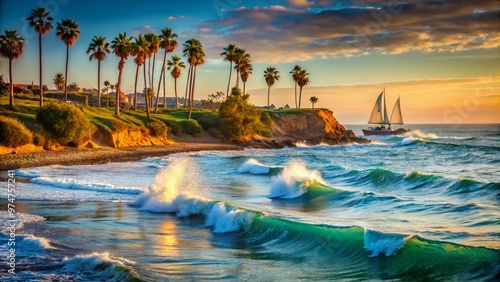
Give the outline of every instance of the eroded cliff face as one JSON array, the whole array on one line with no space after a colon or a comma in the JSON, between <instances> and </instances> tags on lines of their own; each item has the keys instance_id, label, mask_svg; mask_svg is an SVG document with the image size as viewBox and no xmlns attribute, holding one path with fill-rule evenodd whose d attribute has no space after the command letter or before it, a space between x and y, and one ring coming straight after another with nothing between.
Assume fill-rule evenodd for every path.
<instances>
[{"instance_id":1,"label":"eroded cliff face","mask_svg":"<svg viewBox=\"0 0 500 282\"><path fill-rule=\"evenodd\" d=\"M272 147L277 148L285 146L295 146L297 142L303 142L310 145L314 145L322 143L333 145L336 144L342 144L355 142L360 143L365 143L370 142L363 138L356 137L352 131L348 130L338 122L334 116L332 111L325 109L318 109L314 110L306 110L298 112L286 112L278 114L271 114L274 137L256 140L257 145L262 144L262 147Z\"/></svg>"},{"instance_id":2,"label":"eroded cliff face","mask_svg":"<svg viewBox=\"0 0 500 282\"><path fill-rule=\"evenodd\" d=\"M135 146L139 146L160 145L171 144L174 142L167 139L163 139L150 136L147 132L144 132L138 129L128 129L111 132L102 129L98 129L93 135L90 143L85 146L89 146L87 147L102 146L116 148L130 147Z\"/></svg>"}]
</instances>

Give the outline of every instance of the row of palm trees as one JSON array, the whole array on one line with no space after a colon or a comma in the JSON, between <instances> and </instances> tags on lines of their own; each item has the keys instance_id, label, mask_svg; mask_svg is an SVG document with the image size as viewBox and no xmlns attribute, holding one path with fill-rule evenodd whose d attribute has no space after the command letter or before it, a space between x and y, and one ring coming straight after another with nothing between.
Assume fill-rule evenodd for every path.
<instances>
[{"instance_id":1,"label":"row of palm trees","mask_svg":"<svg viewBox=\"0 0 500 282\"><path fill-rule=\"evenodd\" d=\"M98 106L101 107L101 95L100 70L101 62L106 59L106 54L112 52L120 59L118 65L118 81L116 85L116 93L115 114L120 115L120 100L122 75L126 60L132 56L136 65L136 71L134 91L134 109L137 109L137 88L139 69L143 66L144 91L150 91L154 94L154 72L156 55L162 48L164 52L163 61L157 88L158 94L163 80L163 91L164 107L166 107L165 74L167 69L170 70L175 82L176 107L178 107L177 80L181 74L181 70L186 67L179 56L175 55L167 62L167 53L173 52L178 44L176 40L177 36L170 28L163 28L159 35L152 33L140 35L136 38L127 37L126 33L121 33L109 44L104 36L94 36L89 45L87 51L90 60L98 60ZM233 44L229 44L221 54L225 61L230 61L230 69L226 97L229 92L233 67L237 72L235 86L239 87L240 78L243 84L243 93L246 92L246 83L253 70L250 54ZM183 44L183 53L189 64L188 75L186 86L185 101L189 101L189 118L192 111L197 67L205 63L205 54L201 42L193 38ZM42 36L51 30L53 19L45 8L33 9L27 20L29 24L39 35L40 85L40 107L43 107L42 66ZM80 33L78 24L73 19L64 19L56 25L57 35L66 45L66 64L64 82L59 83L64 86L65 99L67 100L67 88L69 57L69 48L78 38ZM9 69L10 81L12 81L12 60L21 57L24 45L24 39L18 35L16 31L6 31L4 35L0 35L0 54L9 59ZM299 66L295 66L291 72L295 85L295 106L300 108L301 104L302 88L309 83L308 72ZM270 90L274 83L280 79L279 72L275 67L268 67L264 72L265 80L268 86L268 108L270 97ZM149 99L146 99L146 108L148 119L150 116L150 106ZM10 104L14 105L13 86L11 82ZM156 95L155 114L158 109L160 95ZM301 88L297 97L297 84ZM106 90L111 89L108 81L106 86ZM148 71L146 76L146 62L148 62Z\"/></svg>"}]
</instances>

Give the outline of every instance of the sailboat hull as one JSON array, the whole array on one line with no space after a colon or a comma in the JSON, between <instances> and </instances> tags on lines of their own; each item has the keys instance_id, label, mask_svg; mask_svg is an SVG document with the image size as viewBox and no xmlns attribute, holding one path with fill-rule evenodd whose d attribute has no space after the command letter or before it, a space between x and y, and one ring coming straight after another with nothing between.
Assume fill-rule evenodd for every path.
<instances>
[{"instance_id":1,"label":"sailboat hull","mask_svg":"<svg viewBox=\"0 0 500 282\"><path fill-rule=\"evenodd\" d=\"M403 135L407 133L411 132L411 130L402 128L400 128L395 130L385 129L362 129L363 133L365 136L378 135L384 136L389 135Z\"/></svg>"}]
</instances>

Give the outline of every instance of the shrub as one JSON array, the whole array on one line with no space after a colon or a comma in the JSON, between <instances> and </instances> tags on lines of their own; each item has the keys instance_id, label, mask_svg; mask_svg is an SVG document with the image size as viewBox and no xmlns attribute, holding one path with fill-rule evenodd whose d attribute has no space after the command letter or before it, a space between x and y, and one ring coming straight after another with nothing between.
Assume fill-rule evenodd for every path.
<instances>
[{"instance_id":1,"label":"shrub","mask_svg":"<svg viewBox=\"0 0 500 282\"><path fill-rule=\"evenodd\" d=\"M150 130L151 135L162 138L167 138L168 136L169 129L163 122L159 121L152 121L147 124L147 126Z\"/></svg>"},{"instance_id":2,"label":"shrub","mask_svg":"<svg viewBox=\"0 0 500 282\"><path fill-rule=\"evenodd\" d=\"M181 122L181 125L184 131L185 132L192 135L192 134L196 134L201 133L202 129L202 128L198 123L196 120L185 120Z\"/></svg>"},{"instance_id":3,"label":"shrub","mask_svg":"<svg viewBox=\"0 0 500 282\"><path fill-rule=\"evenodd\" d=\"M240 89L236 88L233 88L231 95L222 103L219 109L219 114L221 123L220 125L220 129L229 140L234 141L241 141L250 138L252 134L256 133L257 127L259 123L260 115L260 110L248 102L249 95L243 95Z\"/></svg>"},{"instance_id":4,"label":"shrub","mask_svg":"<svg viewBox=\"0 0 500 282\"><path fill-rule=\"evenodd\" d=\"M208 113L201 116L201 117L197 119L197 121L201 127L205 130L209 130L211 128L215 128L219 126L220 124L220 118L219 116L215 114L210 114Z\"/></svg>"},{"instance_id":5,"label":"shrub","mask_svg":"<svg viewBox=\"0 0 500 282\"><path fill-rule=\"evenodd\" d=\"M56 140L62 144L76 144L79 142L89 138L91 133L91 124L82 111L73 105L68 103L51 103L46 107L37 109L37 113L36 117L38 122L42 124L44 128L52 134Z\"/></svg>"},{"instance_id":6,"label":"shrub","mask_svg":"<svg viewBox=\"0 0 500 282\"><path fill-rule=\"evenodd\" d=\"M165 120L164 123L169 127L171 132L175 135L176 135L180 134L183 130L182 126L176 121L170 120Z\"/></svg>"},{"instance_id":7,"label":"shrub","mask_svg":"<svg viewBox=\"0 0 500 282\"><path fill-rule=\"evenodd\" d=\"M32 142L33 136L32 132L27 129L25 125L16 119L3 116L0 116L0 144L9 147L15 147L30 143Z\"/></svg>"}]
</instances>

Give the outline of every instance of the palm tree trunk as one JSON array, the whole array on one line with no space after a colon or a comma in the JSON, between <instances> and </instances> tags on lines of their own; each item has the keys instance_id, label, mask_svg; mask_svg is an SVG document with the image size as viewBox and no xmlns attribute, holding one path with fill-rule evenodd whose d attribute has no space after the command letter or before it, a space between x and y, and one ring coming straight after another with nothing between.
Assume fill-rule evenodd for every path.
<instances>
[{"instance_id":1,"label":"palm tree trunk","mask_svg":"<svg viewBox=\"0 0 500 282\"><path fill-rule=\"evenodd\" d=\"M187 103L188 93L192 93L190 91L190 84L192 69L192 65L189 66L189 67L187 79L185 94L184 107L184 109L187 105Z\"/></svg>"},{"instance_id":2,"label":"palm tree trunk","mask_svg":"<svg viewBox=\"0 0 500 282\"><path fill-rule=\"evenodd\" d=\"M13 87L12 70L12 59L9 58L9 77L10 87L9 85L10 100L9 102L11 107L15 106L14 105L14 94Z\"/></svg>"},{"instance_id":3,"label":"palm tree trunk","mask_svg":"<svg viewBox=\"0 0 500 282\"><path fill-rule=\"evenodd\" d=\"M147 88L151 86L151 56L148 60L148 83L149 81L148 85L150 86L146 86L146 91L147 93Z\"/></svg>"},{"instance_id":4,"label":"palm tree trunk","mask_svg":"<svg viewBox=\"0 0 500 282\"><path fill-rule=\"evenodd\" d=\"M166 69L164 69L163 74L163 108L165 109L167 108L166 91Z\"/></svg>"},{"instance_id":5,"label":"palm tree trunk","mask_svg":"<svg viewBox=\"0 0 500 282\"><path fill-rule=\"evenodd\" d=\"M192 83L190 99L190 105L188 119L191 119L192 109L194 105L194 93L196 77L196 65L195 65L193 70L192 79Z\"/></svg>"},{"instance_id":6,"label":"palm tree trunk","mask_svg":"<svg viewBox=\"0 0 500 282\"><path fill-rule=\"evenodd\" d=\"M109 107L109 90L107 87L107 96L106 103L106 107Z\"/></svg>"},{"instance_id":7,"label":"palm tree trunk","mask_svg":"<svg viewBox=\"0 0 500 282\"><path fill-rule=\"evenodd\" d=\"M268 96L267 107L269 111L270 99L270 86L268 86Z\"/></svg>"},{"instance_id":8,"label":"palm tree trunk","mask_svg":"<svg viewBox=\"0 0 500 282\"><path fill-rule=\"evenodd\" d=\"M158 90L156 102L155 109L155 113L157 113L159 99L162 79L163 76L163 82L165 82L166 77L165 78L165 73L166 55L167 53L165 49L161 73L160 72L160 77L158 85ZM165 102L165 83L164 84L163 90L164 100L164 104Z\"/></svg>"},{"instance_id":9,"label":"palm tree trunk","mask_svg":"<svg viewBox=\"0 0 500 282\"><path fill-rule=\"evenodd\" d=\"M295 107L298 108L297 103L297 82L295 82L294 99L295 97Z\"/></svg>"},{"instance_id":10,"label":"palm tree trunk","mask_svg":"<svg viewBox=\"0 0 500 282\"><path fill-rule=\"evenodd\" d=\"M67 46L66 51L67 51L66 56L66 61L65 78L65 93L64 91L65 96L65 100L66 102L68 101L67 90L67 86L68 70L69 53L69 45L65 45Z\"/></svg>"},{"instance_id":11,"label":"palm tree trunk","mask_svg":"<svg viewBox=\"0 0 500 282\"><path fill-rule=\"evenodd\" d=\"M314 109L314 104L316 103L312 102L312 109Z\"/></svg>"},{"instance_id":12,"label":"palm tree trunk","mask_svg":"<svg viewBox=\"0 0 500 282\"><path fill-rule=\"evenodd\" d=\"M42 36L39 32L39 82L40 100L40 107L43 107L43 94L42 75Z\"/></svg>"},{"instance_id":13,"label":"palm tree trunk","mask_svg":"<svg viewBox=\"0 0 500 282\"><path fill-rule=\"evenodd\" d=\"M178 103L177 87L177 80L175 77L174 82L175 94L176 108L179 108Z\"/></svg>"},{"instance_id":14,"label":"palm tree trunk","mask_svg":"<svg viewBox=\"0 0 500 282\"><path fill-rule=\"evenodd\" d=\"M135 79L134 94L134 111L138 110L137 109L137 104L138 100L137 89L138 76L139 70L140 65L137 64L136 71Z\"/></svg>"},{"instance_id":15,"label":"palm tree trunk","mask_svg":"<svg viewBox=\"0 0 500 282\"><path fill-rule=\"evenodd\" d=\"M146 74L146 65L144 62L143 74L144 72L144 79L145 93L146 108L147 118L150 119L149 103L147 87Z\"/></svg>"},{"instance_id":16,"label":"palm tree trunk","mask_svg":"<svg viewBox=\"0 0 500 282\"><path fill-rule=\"evenodd\" d=\"M243 95L247 94L245 93L246 89L245 91L246 87L246 83L247 82L243 81Z\"/></svg>"},{"instance_id":17,"label":"palm tree trunk","mask_svg":"<svg viewBox=\"0 0 500 282\"><path fill-rule=\"evenodd\" d=\"M301 101L302 89L304 87L300 86L300 90L299 94L300 92L299 97L298 106L300 109L301 105Z\"/></svg>"},{"instance_id":18,"label":"palm tree trunk","mask_svg":"<svg viewBox=\"0 0 500 282\"><path fill-rule=\"evenodd\" d=\"M98 107L101 107L101 99L100 82L100 62L102 61L98 60Z\"/></svg>"},{"instance_id":19,"label":"palm tree trunk","mask_svg":"<svg viewBox=\"0 0 500 282\"><path fill-rule=\"evenodd\" d=\"M119 64L119 75L117 84L116 88L115 103L115 115L119 115L120 113L120 92L122 76L123 66L124 68L124 63L125 63L123 58L121 58Z\"/></svg>"},{"instance_id":20,"label":"palm tree trunk","mask_svg":"<svg viewBox=\"0 0 500 282\"><path fill-rule=\"evenodd\" d=\"M232 73L232 61L230 61L230 71L228 84L227 88L226 97L227 98L229 94L230 84L231 77Z\"/></svg>"}]
</instances>

